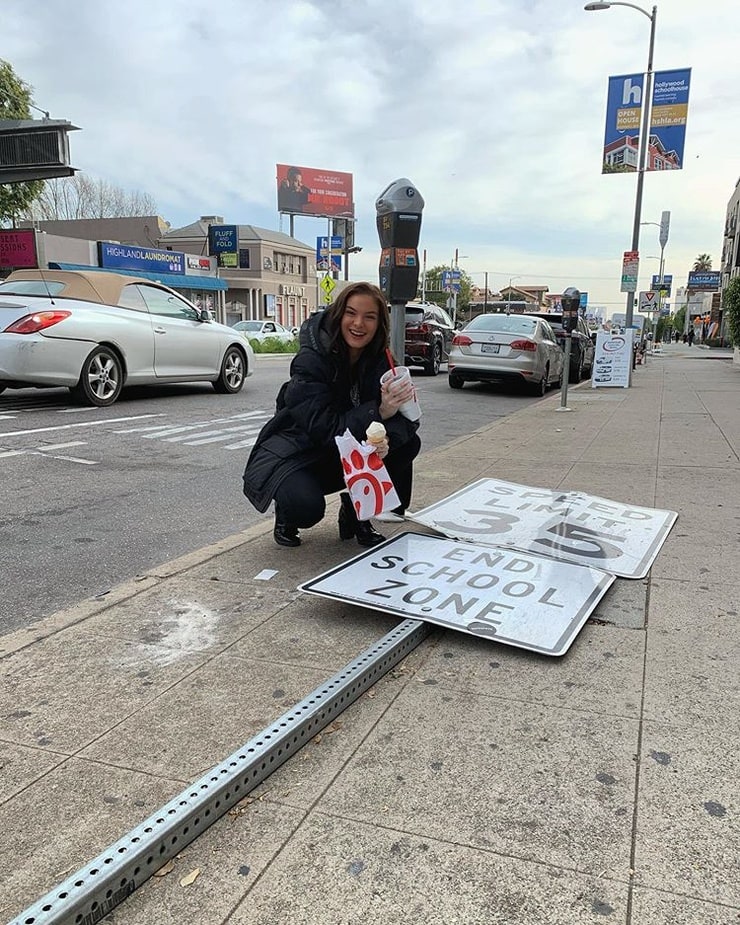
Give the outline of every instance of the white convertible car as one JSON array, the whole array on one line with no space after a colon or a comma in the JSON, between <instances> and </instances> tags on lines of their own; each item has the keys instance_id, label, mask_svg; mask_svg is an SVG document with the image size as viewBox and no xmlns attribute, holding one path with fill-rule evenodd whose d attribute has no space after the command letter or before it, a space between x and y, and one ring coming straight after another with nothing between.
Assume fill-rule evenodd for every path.
<instances>
[{"instance_id":1,"label":"white convertible car","mask_svg":"<svg viewBox=\"0 0 740 925\"><path fill-rule=\"evenodd\" d=\"M116 401L123 386L181 382L210 381L218 393L237 393L254 370L254 353L246 339L232 328L213 322L207 310L201 310L176 292L157 282L104 271L23 270L14 272L0 283L0 393L7 388L67 386L80 402L104 407Z\"/></svg>"}]
</instances>

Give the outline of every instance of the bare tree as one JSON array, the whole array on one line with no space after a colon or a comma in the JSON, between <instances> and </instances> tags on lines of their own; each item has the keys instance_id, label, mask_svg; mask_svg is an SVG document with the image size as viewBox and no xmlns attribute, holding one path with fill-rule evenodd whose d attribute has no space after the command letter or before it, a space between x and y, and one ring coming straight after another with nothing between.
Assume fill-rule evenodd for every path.
<instances>
[{"instance_id":1,"label":"bare tree","mask_svg":"<svg viewBox=\"0 0 740 925\"><path fill-rule=\"evenodd\" d=\"M34 221L110 218L157 215L157 206L152 197L138 190L131 192L102 179L95 179L78 172L73 176L46 181L41 193L32 204L26 218Z\"/></svg>"}]
</instances>

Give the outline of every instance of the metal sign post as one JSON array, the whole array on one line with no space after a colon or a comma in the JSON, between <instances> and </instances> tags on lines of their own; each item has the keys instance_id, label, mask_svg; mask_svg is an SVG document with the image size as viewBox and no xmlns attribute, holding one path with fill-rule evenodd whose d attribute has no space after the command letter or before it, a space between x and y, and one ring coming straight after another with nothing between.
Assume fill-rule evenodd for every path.
<instances>
[{"instance_id":1,"label":"metal sign post","mask_svg":"<svg viewBox=\"0 0 740 925\"><path fill-rule=\"evenodd\" d=\"M567 405L567 397L571 351L572 347L571 342L571 334L566 331L565 338L564 367L561 384L561 399L560 406L555 410L559 412L568 412L572 410Z\"/></svg>"}]
</instances>

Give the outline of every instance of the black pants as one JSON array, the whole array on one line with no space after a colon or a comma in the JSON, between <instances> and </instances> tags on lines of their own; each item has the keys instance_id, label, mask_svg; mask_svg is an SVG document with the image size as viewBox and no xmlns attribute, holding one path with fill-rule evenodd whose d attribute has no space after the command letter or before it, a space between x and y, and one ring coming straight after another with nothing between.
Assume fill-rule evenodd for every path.
<instances>
[{"instance_id":1,"label":"black pants","mask_svg":"<svg viewBox=\"0 0 740 925\"><path fill-rule=\"evenodd\" d=\"M275 494L276 516L281 522L292 524L300 528L312 527L324 518L326 507L325 496L343 490L345 486L338 452L333 448L325 453L320 460L291 474L281 484ZM401 503L398 513L405 511L410 505L412 491L413 461L420 451L421 443L415 434L407 443L389 452L384 461Z\"/></svg>"}]
</instances>

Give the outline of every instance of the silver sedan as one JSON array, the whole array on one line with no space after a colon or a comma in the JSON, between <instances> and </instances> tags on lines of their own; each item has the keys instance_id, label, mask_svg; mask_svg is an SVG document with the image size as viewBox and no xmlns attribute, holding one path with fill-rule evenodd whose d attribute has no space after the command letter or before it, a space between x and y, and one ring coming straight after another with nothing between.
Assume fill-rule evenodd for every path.
<instances>
[{"instance_id":1,"label":"silver sedan","mask_svg":"<svg viewBox=\"0 0 740 925\"><path fill-rule=\"evenodd\" d=\"M7 388L67 386L78 400L88 405L107 406L116 401L124 385L145 385L177 382L210 381L218 393L237 393L254 370L254 353L247 341L231 328L211 321L208 311L199 309L175 291L156 282L108 272L83 271L33 270L14 272L0 284L0 393Z\"/></svg>"},{"instance_id":2,"label":"silver sedan","mask_svg":"<svg viewBox=\"0 0 740 925\"><path fill-rule=\"evenodd\" d=\"M522 382L536 394L544 395L547 387L561 383L564 355L550 326L545 320L518 314L484 314L476 317L454 336L448 362L448 381L451 388L460 389L466 381L503 382Z\"/></svg>"}]
</instances>

